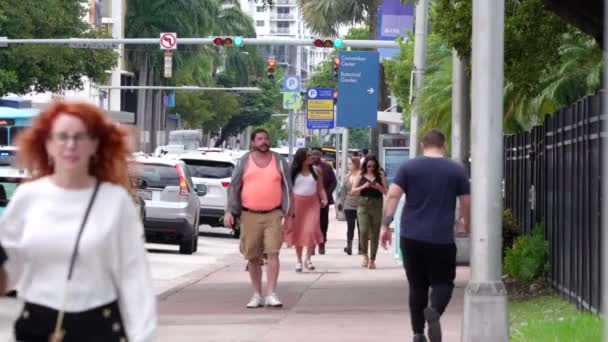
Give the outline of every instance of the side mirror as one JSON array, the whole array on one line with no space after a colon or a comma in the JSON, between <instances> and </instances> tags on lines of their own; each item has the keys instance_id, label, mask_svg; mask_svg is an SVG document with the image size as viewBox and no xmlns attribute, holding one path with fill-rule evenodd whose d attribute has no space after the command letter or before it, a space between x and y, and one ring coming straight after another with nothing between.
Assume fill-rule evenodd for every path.
<instances>
[{"instance_id":1,"label":"side mirror","mask_svg":"<svg viewBox=\"0 0 608 342\"><path fill-rule=\"evenodd\" d=\"M197 184L196 187L197 196L202 197L206 195L207 193L207 189L206 185L202 184Z\"/></svg>"}]
</instances>

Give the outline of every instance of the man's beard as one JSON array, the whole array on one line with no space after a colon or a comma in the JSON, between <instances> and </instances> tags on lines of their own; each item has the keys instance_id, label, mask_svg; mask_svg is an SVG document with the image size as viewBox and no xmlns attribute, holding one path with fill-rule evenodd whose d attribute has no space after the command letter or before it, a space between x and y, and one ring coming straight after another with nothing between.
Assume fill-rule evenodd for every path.
<instances>
[{"instance_id":1,"label":"man's beard","mask_svg":"<svg viewBox=\"0 0 608 342\"><path fill-rule=\"evenodd\" d=\"M265 144L264 145L258 146L254 146L254 150L260 152L268 152L270 148L270 146Z\"/></svg>"}]
</instances>

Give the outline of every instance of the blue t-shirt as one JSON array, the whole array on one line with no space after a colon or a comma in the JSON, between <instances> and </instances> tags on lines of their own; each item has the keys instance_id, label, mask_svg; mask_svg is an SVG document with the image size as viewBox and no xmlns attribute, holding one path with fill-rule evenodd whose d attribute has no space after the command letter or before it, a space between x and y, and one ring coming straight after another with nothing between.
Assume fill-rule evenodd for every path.
<instances>
[{"instance_id":1,"label":"blue t-shirt","mask_svg":"<svg viewBox=\"0 0 608 342\"><path fill-rule=\"evenodd\" d=\"M393 182L401 188L406 195L405 205L403 209L400 224L401 237L410 239L439 244L450 244L454 242L455 209L457 197L470 193L470 184L463 166L449 159L428 157L421 156L406 162L401 165Z\"/></svg>"}]
</instances>

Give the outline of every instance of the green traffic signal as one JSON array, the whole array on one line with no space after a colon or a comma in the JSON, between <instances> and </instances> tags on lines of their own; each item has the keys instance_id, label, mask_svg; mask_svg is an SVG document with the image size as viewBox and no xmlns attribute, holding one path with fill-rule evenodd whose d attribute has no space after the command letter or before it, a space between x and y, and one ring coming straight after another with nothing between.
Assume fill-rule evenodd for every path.
<instances>
[{"instance_id":1,"label":"green traffic signal","mask_svg":"<svg viewBox=\"0 0 608 342\"><path fill-rule=\"evenodd\" d=\"M333 43L335 48L341 48L343 45L343 40L338 38L333 41Z\"/></svg>"},{"instance_id":2,"label":"green traffic signal","mask_svg":"<svg viewBox=\"0 0 608 342\"><path fill-rule=\"evenodd\" d=\"M235 46L242 46L243 44L243 38L239 36L235 36L237 37L234 37L233 42Z\"/></svg>"}]
</instances>

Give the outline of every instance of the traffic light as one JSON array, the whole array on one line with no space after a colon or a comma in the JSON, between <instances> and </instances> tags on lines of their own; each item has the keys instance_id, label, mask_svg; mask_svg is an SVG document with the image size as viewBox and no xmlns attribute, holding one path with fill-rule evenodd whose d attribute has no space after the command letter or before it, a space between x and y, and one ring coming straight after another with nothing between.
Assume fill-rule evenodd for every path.
<instances>
[{"instance_id":1,"label":"traffic light","mask_svg":"<svg viewBox=\"0 0 608 342\"><path fill-rule=\"evenodd\" d=\"M333 61L333 74L336 79L338 78L339 72L340 59L338 58L334 58Z\"/></svg>"},{"instance_id":2,"label":"traffic light","mask_svg":"<svg viewBox=\"0 0 608 342\"><path fill-rule=\"evenodd\" d=\"M233 38L227 37L217 37L213 40L213 44L216 46L242 46L243 44L243 38L239 36L237 36Z\"/></svg>"},{"instance_id":3,"label":"traffic light","mask_svg":"<svg viewBox=\"0 0 608 342\"><path fill-rule=\"evenodd\" d=\"M333 103L336 104L337 104L338 100L338 94L337 90L334 90L333 95Z\"/></svg>"},{"instance_id":4,"label":"traffic light","mask_svg":"<svg viewBox=\"0 0 608 342\"><path fill-rule=\"evenodd\" d=\"M267 62L267 75L268 79L274 79L275 76L274 76L276 64L276 61L273 59L269 59Z\"/></svg>"},{"instance_id":5,"label":"traffic light","mask_svg":"<svg viewBox=\"0 0 608 342\"><path fill-rule=\"evenodd\" d=\"M343 41L339 38L334 40L333 41L329 39L324 40L320 39L315 39L313 43L314 46L320 48L332 48L330 47L341 48L343 45Z\"/></svg>"}]
</instances>

